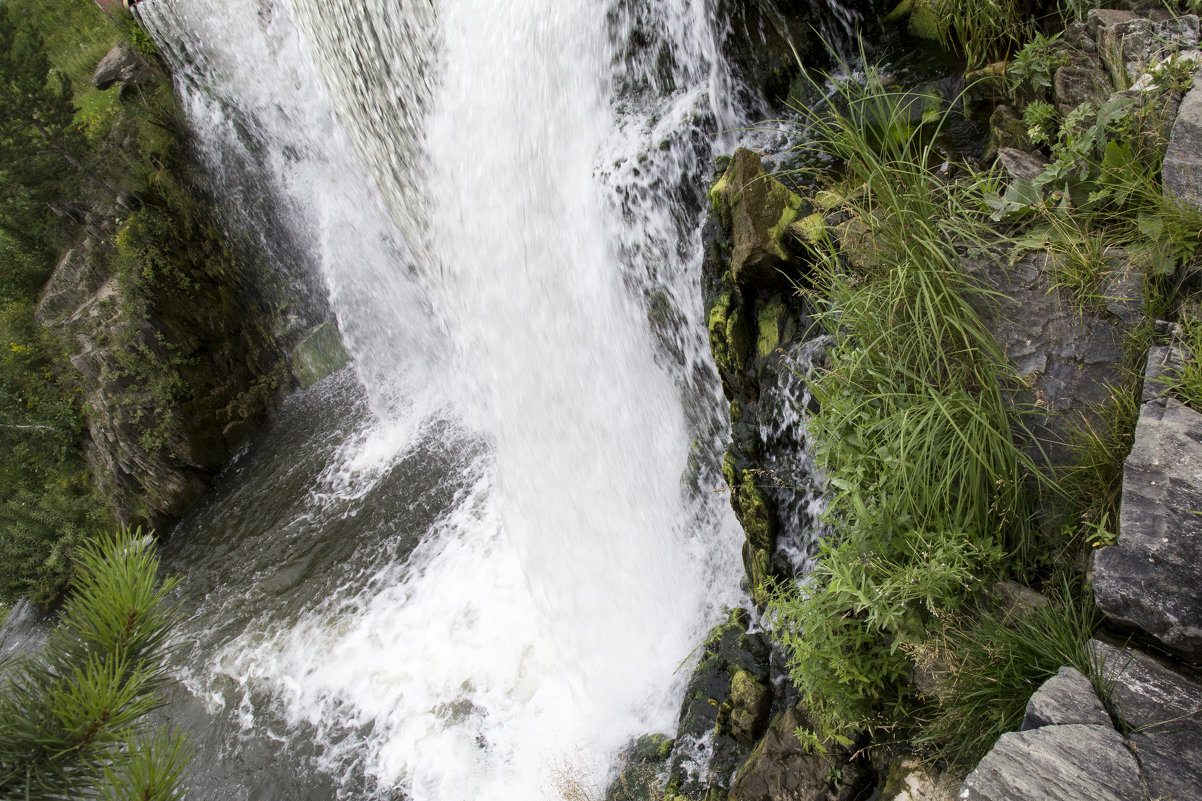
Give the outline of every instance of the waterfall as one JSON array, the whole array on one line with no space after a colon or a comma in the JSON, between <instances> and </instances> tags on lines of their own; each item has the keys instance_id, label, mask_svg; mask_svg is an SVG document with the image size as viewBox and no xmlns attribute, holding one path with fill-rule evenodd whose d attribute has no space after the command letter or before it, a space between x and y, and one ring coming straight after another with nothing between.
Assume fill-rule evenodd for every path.
<instances>
[{"instance_id":1,"label":"waterfall","mask_svg":"<svg viewBox=\"0 0 1202 801\"><path fill-rule=\"evenodd\" d=\"M326 414L325 428L279 425L264 434L277 462L254 485L252 460L227 474L226 508L204 507L176 535L212 551L171 563L186 572L185 683L193 695L240 733L221 744L233 764L255 730L324 771L340 796L455 800L549 798L561 770L601 784L616 754L633 735L672 731L691 651L723 606L740 603L740 536L713 465L726 440L723 406L706 350L698 277L703 186L715 137L738 124L704 0L371 0L344 4L299 0L143 0L136 11L168 60L205 157L218 179L246 183L228 164L258 164L252 187L289 212L285 232L324 282L357 375L332 378L286 408L284 417Z\"/></svg>"}]
</instances>

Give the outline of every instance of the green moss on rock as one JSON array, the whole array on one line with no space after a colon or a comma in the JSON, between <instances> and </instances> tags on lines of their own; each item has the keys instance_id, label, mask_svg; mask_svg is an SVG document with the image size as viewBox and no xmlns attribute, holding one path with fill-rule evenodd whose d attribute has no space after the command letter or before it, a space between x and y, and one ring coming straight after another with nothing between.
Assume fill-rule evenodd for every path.
<instances>
[{"instance_id":1,"label":"green moss on rock","mask_svg":"<svg viewBox=\"0 0 1202 801\"><path fill-rule=\"evenodd\" d=\"M726 171L710 190L709 196L715 215L729 232L733 245L729 265L731 276L739 284L758 286L780 283L779 269L790 258L786 247L788 228L797 218L803 206L803 199L763 171L759 154L741 147L735 153Z\"/></svg>"},{"instance_id":2,"label":"green moss on rock","mask_svg":"<svg viewBox=\"0 0 1202 801\"><path fill-rule=\"evenodd\" d=\"M296 347L291 356L292 371L301 387L306 388L335 372L349 362L350 358L344 347L337 327L332 322L325 322L313 329Z\"/></svg>"},{"instance_id":3,"label":"green moss on rock","mask_svg":"<svg viewBox=\"0 0 1202 801\"><path fill-rule=\"evenodd\" d=\"M755 548L771 551L774 543L774 529L773 520L765 495L756 482L757 475L750 470L743 470L736 494L737 505L735 509L743 526L748 542Z\"/></svg>"},{"instance_id":4,"label":"green moss on rock","mask_svg":"<svg viewBox=\"0 0 1202 801\"><path fill-rule=\"evenodd\" d=\"M784 341L788 335L789 319L787 307L781 298L775 297L770 300L759 305L757 316L757 352L761 362L769 357Z\"/></svg>"}]
</instances>

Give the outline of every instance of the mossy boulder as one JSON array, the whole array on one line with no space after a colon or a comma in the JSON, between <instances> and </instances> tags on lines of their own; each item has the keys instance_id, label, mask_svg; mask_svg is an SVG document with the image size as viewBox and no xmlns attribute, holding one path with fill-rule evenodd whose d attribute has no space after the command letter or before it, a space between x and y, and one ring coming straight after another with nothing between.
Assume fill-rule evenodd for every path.
<instances>
[{"instance_id":1,"label":"mossy boulder","mask_svg":"<svg viewBox=\"0 0 1202 801\"><path fill-rule=\"evenodd\" d=\"M758 738L764 731L772 702L773 694L771 688L766 681L757 678L747 671L736 668L731 680L730 709L729 721L731 734L737 741L746 746L753 746Z\"/></svg>"},{"instance_id":2,"label":"mossy boulder","mask_svg":"<svg viewBox=\"0 0 1202 801\"><path fill-rule=\"evenodd\" d=\"M337 371L349 362L350 358L344 346L338 328L331 322L327 321L317 326L298 343L291 354L290 361L292 372L301 388L306 388Z\"/></svg>"},{"instance_id":3,"label":"mossy boulder","mask_svg":"<svg viewBox=\"0 0 1202 801\"><path fill-rule=\"evenodd\" d=\"M736 768L747 758L755 735L735 737L735 726L741 732L754 731L764 697L754 686L768 687L770 646L764 634L747 632L752 618L745 609L734 609L727 620L711 629L704 643L702 655L687 687L668 771L668 782L663 797L696 801L725 799L728 783ZM708 749L697 747L706 741L711 745Z\"/></svg>"},{"instance_id":4,"label":"mossy boulder","mask_svg":"<svg viewBox=\"0 0 1202 801\"><path fill-rule=\"evenodd\" d=\"M759 154L745 148L738 148L726 171L711 189L709 195L715 214L730 233L732 244L729 266L731 278L737 284L761 287L788 284L780 271L790 258L786 245L789 238L788 229L802 210L802 198L764 172Z\"/></svg>"},{"instance_id":5,"label":"mossy boulder","mask_svg":"<svg viewBox=\"0 0 1202 801\"><path fill-rule=\"evenodd\" d=\"M645 801L663 795L663 780L675 741L664 734L648 734L639 737L624 750L618 761L618 772L605 791L605 801Z\"/></svg>"},{"instance_id":6,"label":"mossy boulder","mask_svg":"<svg viewBox=\"0 0 1202 801\"><path fill-rule=\"evenodd\" d=\"M1024 151L1031 150L1031 145L1027 127L1019 115L1010 107L1006 105L998 105L990 116L989 125L990 129L988 143L982 157L991 160L1002 148L1008 148Z\"/></svg>"},{"instance_id":7,"label":"mossy boulder","mask_svg":"<svg viewBox=\"0 0 1202 801\"><path fill-rule=\"evenodd\" d=\"M732 292L726 291L719 295L710 309L707 320L711 351L728 396L732 397L746 390L746 373L753 357L755 336L749 316Z\"/></svg>"},{"instance_id":8,"label":"mossy boulder","mask_svg":"<svg viewBox=\"0 0 1202 801\"><path fill-rule=\"evenodd\" d=\"M762 366L795 332L795 325L782 298L777 296L757 304L757 353Z\"/></svg>"},{"instance_id":9,"label":"mossy boulder","mask_svg":"<svg viewBox=\"0 0 1202 801\"><path fill-rule=\"evenodd\" d=\"M797 738L796 731L800 728L809 728L809 722L801 708L792 707L776 717L768 731L737 771L730 785L729 801L777 801L782 798L797 801L845 801L864 796L865 789L870 785L872 774L862 763L851 758L851 749L840 746L832 746L826 754L809 753Z\"/></svg>"}]
</instances>

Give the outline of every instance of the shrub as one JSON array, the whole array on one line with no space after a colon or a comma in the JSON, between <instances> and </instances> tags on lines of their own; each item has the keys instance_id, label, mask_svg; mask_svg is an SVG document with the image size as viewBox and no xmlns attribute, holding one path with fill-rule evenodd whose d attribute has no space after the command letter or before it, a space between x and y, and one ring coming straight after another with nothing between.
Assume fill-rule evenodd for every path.
<instances>
[{"instance_id":1,"label":"shrub","mask_svg":"<svg viewBox=\"0 0 1202 801\"><path fill-rule=\"evenodd\" d=\"M162 730L150 735L145 715L162 703L161 693L168 679L164 661L174 612L165 599L175 580L159 581L153 539L125 529L112 538L85 543L78 550L79 567L73 589L62 610L60 620L39 655L19 658L4 665L0 680L0 797L31 799L93 798L173 801L183 797L181 778L191 750L183 735Z\"/></svg>"}]
</instances>

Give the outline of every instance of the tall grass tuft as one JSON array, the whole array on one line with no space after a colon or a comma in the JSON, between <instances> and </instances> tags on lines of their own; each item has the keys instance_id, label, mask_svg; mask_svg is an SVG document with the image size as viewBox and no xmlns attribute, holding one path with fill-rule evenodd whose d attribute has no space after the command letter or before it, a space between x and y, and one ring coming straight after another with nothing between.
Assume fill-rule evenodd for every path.
<instances>
[{"instance_id":1,"label":"tall grass tuft","mask_svg":"<svg viewBox=\"0 0 1202 801\"><path fill-rule=\"evenodd\" d=\"M1031 546L1033 527L1025 486L1032 467L1015 440L1013 420L1000 388L1009 377L999 348L974 311L973 296L986 292L962 273L957 246L981 246L989 234L981 185L993 177L969 174L964 181L949 181L933 168L941 162L934 143L947 114L930 114L931 99L884 88L871 69L864 83L842 83L826 107L802 110L813 143L842 167L839 177L823 176L840 202L841 226L816 246L818 316L835 340L824 372L811 386L820 410L812 422L817 460L829 483L829 518L835 532L803 587L779 587L772 600L776 638L785 645L792 679L807 703L818 730L807 737L812 746L848 741L850 731L894 726L908 704L906 647L923 641L928 629L954 613L998 570L1005 553L1023 553Z\"/></svg>"},{"instance_id":2,"label":"tall grass tuft","mask_svg":"<svg viewBox=\"0 0 1202 801\"><path fill-rule=\"evenodd\" d=\"M933 671L935 679L934 696L921 732L914 741L925 754L966 768L977 764L1003 733L1019 729L1029 697L1063 666L1074 667L1089 678L1102 701L1109 700L1098 655L1088 644L1101 619L1088 588L1074 588L1066 581L1048 602L1002 614L990 611L970 618L952 620L929 641L913 651L917 661Z\"/></svg>"}]
</instances>

